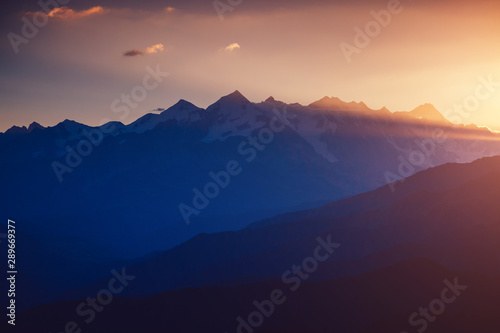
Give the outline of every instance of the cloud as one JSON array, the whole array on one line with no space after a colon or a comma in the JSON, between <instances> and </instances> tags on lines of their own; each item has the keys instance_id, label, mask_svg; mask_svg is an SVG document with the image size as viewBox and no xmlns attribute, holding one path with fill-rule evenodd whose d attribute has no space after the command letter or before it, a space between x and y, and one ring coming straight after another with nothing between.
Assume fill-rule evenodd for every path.
<instances>
[{"instance_id":1,"label":"cloud","mask_svg":"<svg viewBox=\"0 0 500 333\"><path fill-rule=\"evenodd\" d=\"M163 44L161 43L150 46L146 49L145 53L148 54L152 54L164 51L165 48Z\"/></svg>"},{"instance_id":2,"label":"cloud","mask_svg":"<svg viewBox=\"0 0 500 333\"><path fill-rule=\"evenodd\" d=\"M133 56L144 55L143 51L135 49L134 50L130 50L123 53L125 54L122 55L126 56L133 57Z\"/></svg>"},{"instance_id":3,"label":"cloud","mask_svg":"<svg viewBox=\"0 0 500 333\"><path fill-rule=\"evenodd\" d=\"M149 47L147 47L145 51L140 50L136 49L129 50L123 53L124 56L132 57L140 55L148 55L153 54L164 51L165 47L162 43L158 43Z\"/></svg>"},{"instance_id":4,"label":"cloud","mask_svg":"<svg viewBox=\"0 0 500 333\"><path fill-rule=\"evenodd\" d=\"M231 44L227 46L226 46L224 50L230 52L231 52L237 49L240 49L240 45L237 43L233 43Z\"/></svg>"},{"instance_id":5,"label":"cloud","mask_svg":"<svg viewBox=\"0 0 500 333\"><path fill-rule=\"evenodd\" d=\"M64 19L72 19L84 17L96 14L101 14L104 12L104 8L100 6L95 6L85 10L79 10L81 11L71 9L67 7L60 7L52 9L47 15L50 17Z\"/></svg>"}]
</instances>

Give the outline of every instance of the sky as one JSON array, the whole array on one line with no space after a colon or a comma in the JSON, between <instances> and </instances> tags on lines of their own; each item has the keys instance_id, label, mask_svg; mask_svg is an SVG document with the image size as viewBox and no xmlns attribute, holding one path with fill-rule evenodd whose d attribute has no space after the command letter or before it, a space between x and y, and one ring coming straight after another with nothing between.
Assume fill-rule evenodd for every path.
<instances>
[{"instance_id":1,"label":"sky","mask_svg":"<svg viewBox=\"0 0 500 333\"><path fill-rule=\"evenodd\" d=\"M500 2L495 0L464 1L393 0L389 1L263 0L148 0L144 1L92 0L42 0L45 9L36 1L23 0L5 5L1 14L0 73L0 132L14 125L27 126L33 121L52 127L66 118L95 126L106 120L119 120L127 124L152 110L169 107L182 98L203 108L237 89L255 103L270 97L289 103L309 104L326 96L334 96L346 101L362 101L375 110L384 106L393 111L411 110L424 103L431 103L450 120L461 123L474 123L500 131ZM115 110L123 95L137 95L126 118ZM39 25L35 32L24 26L34 22ZM156 83L150 71L162 72Z\"/></svg>"}]
</instances>

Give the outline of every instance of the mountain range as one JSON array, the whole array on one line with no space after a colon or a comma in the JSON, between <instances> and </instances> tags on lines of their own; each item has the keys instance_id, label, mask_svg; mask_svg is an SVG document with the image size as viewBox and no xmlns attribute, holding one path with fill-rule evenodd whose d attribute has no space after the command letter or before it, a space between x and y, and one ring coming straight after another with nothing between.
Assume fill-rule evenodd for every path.
<instances>
[{"instance_id":1,"label":"mountain range","mask_svg":"<svg viewBox=\"0 0 500 333\"><path fill-rule=\"evenodd\" d=\"M496 332L498 325L499 268L494 254L500 240L498 201L500 197L500 157L489 157L465 164L450 163L417 173L402 183L400 191L392 192L389 185L314 209L283 215L253 224L242 230L200 235L172 249L126 264L126 273L134 278L99 318L88 325L92 332L118 331L135 332L146 327L168 327L175 332L249 332L255 330L261 332L361 332L414 331L426 329L430 332L471 332L478 328L485 332ZM64 326L70 318L79 319L80 325L87 325L73 312L86 298L106 286L111 278L107 276L86 287L66 294L61 301L26 310L20 318L26 330L34 329L51 330ZM440 318L426 321L414 314L443 295L446 286L456 295L443 311L432 311ZM306 263L319 243L327 251L329 243L335 249L328 258L309 269ZM261 325L252 326L251 315L255 309L269 314ZM274 291L282 291L280 301L271 307L267 302ZM293 267L302 267L309 274L293 279L291 272L301 272Z\"/></svg>"},{"instance_id":2,"label":"mountain range","mask_svg":"<svg viewBox=\"0 0 500 333\"><path fill-rule=\"evenodd\" d=\"M79 298L92 292L107 279L110 271L126 265L137 274L137 282L125 290L122 296L141 297L187 288L224 287L260 283L276 278L287 266L306 255L318 236L330 232L343 244L339 251L314 279L325 281L361 274L419 256L454 270L477 269L486 274L498 274L488 259L480 260L469 253L485 254L494 246L493 222L497 159L483 159L471 164L462 164L499 154L498 135L484 128L451 124L429 103L408 112L391 112L385 108L373 111L364 104L326 97L307 106L280 102L271 97L261 103L252 103L237 91L203 109L183 100L164 110L146 115L128 125L116 122L94 127L66 120L50 128L34 123L27 127L13 127L0 135L0 176L4 191L0 212L2 224L9 219L20 221L20 247L18 256L24 267L19 283L25 287L19 296L25 309L35 305ZM471 213L485 223L476 228L470 228ZM468 197L467 193L491 195L483 200ZM456 252L462 253L461 260L447 260ZM440 225L440 219L452 220L454 225ZM476 235L471 242L464 242L467 233ZM440 237L450 236L445 249Z\"/></svg>"}]
</instances>

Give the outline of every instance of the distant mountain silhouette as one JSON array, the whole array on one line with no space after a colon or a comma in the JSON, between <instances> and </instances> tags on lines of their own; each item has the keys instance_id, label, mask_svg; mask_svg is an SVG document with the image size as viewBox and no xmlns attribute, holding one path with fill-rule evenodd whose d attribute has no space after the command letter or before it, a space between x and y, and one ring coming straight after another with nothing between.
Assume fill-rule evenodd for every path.
<instances>
[{"instance_id":1,"label":"distant mountain silhouette","mask_svg":"<svg viewBox=\"0 0 500 333\"><path fill-rule=\"evenodd\" d=\"M64 326L70 317L83 327L96 333L113 331L127 333L152 330L162 326L173 332L251 332L253 328L248 329L249 315L258 308L252 302L263 303L268 315L254 332L276 333L281 332L308 333L337 332L390 332L413 331L422 326L410 326L408 319L411 314L428 305L434 299L440 299L445 285L443 281L455 282L466 287L444 311L442 315L434 318L434 322L428 322L428 332L474 332L477 328L486 333L495 333L498 329L498 312L500 308L496 300L500 297L499 278L487 277L476 273L451 271L424 259L413 259L347 279L340 279L321 282L306 282L294 293L282 281L272 280L260 283L229 287L208 287L175 291L142 298L117 298L100 313L96 313L96 320L87 325L83 320L87 318L75 316L75 310L83 300L53 304L30 310L18 318L22 331L52 331ZM277 289L283 292L279 305L270 306L264 302L270 299L270 293Z\"/></svg>"},{"instance_id":2,"label":"distant mountain silhouette","mask_svg":"<svg viewBox=\"0 0 500 333\"><path fill-rule=\"evenodd\" d=\"M309 104L309 107L316 109L321 109L339 111L367 112L374 112L374 110L371 110L365 103L361 102L357 103L358 102L351 102L347 103L336 97L325 97L313 103ZM383 112L387 114L389 112Z\"/></svg>"},{"instance_id":3,"label":"distant mountain silhouette","mask_svg":"<svg viewBox=\"0 0 500 333\"><path fill-rule=\"evenodd\" d=\"M357 333L422 330L422 315L410 322L411 315L441 299L444 288L458 296L431 320L424 321L427 332L472 332L479 328L483 332L497 332L498 325L500 269L494 255L499 243L500 156L478 160L470 164L448 164L421 172L407 179L398 192L391 192L388 185L379 189L315 209L277 217L278 222L257 223L242 231L199 235L183 245L135 264L130 262L126 272L136 278L88 327L93 332L121 331L125 333L153 327L167 326L177 332L239 332L251 331L248 316L257 309L254 300L263 305L273 290L281 290L284 296L282 304L274 305L270 315L259 326L259 332L359 332ZM43 330L50 331L64 326L70 318L75 318L83 328L87 325L74 312L85 296L100 289L109 281L107 277L78 292L75 300L44 305L24 312L19 319L23 331ZM292 284L281 279L283 272L310 256L318 234L341 244L328 261L324 262L295 290L290 289ZM461 290L450 291L450 286L460 286Z\"/></svg>"},{"instance_id":4,"label":"distant mountain silhouette","mask_svg":"<svg viewBox=\"0 0 500 333\"><path fill-rule=\"evenodd\" d=\"M326 237L330 235L335 242L343 244L330 261L323 264L321 268L314 276L315 281L356 275L412 258L425 257L450 269L471 270L485 274L500 275L500 269L496 262L496 257L490 255L500 241L499 225L500 173L500 157L481 159L471 164L450 164L427 170L408 178L401 191L394 194L386 187L305 212L292 213L276 217L279 223L258 223L240 231L200 235L177 247L129 266L129 271L138 276L135 283L124 291L125 295L147 295L169 290L210 285L232 285L278 278L292 263L296 263L309 256L318 236ZM76 298L87 294L110 278L104 278L92 286L66 294L64 298Z\"/></svg>"},{"instance_id":5,"label":"distant mountain silhouette","mask_svg":"<svg viewBox=\"0 0 500 333\"><path fill-rule=\"evenodd\" d=\"M431 104L427 103L419 106L413 110L408 112L396 112L395 115L404 118L408 118L425 122L433 123L437 125L441 124L442 125L450 125L450 122Z\"/></svg>"}]
</instances>

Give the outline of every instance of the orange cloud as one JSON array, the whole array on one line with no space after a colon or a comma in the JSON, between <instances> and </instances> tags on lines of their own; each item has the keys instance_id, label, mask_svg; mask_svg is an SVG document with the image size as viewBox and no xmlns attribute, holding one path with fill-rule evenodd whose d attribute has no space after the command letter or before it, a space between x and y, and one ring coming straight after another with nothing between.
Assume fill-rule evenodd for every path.
<instances>
[{"instance_id":1,"label":"orange cloud","mask_svg":"<svg viewBox=\"0 0 500 333\"><path fill-rule=\"evenodd\" d=\"M240 45L237 43L233 43L231 44L227 46L226 46L224 50L229 52L233 51L237 49L240 49Z\"/></svg>"},{"instance_id":2,"label":"orange cloud","mask_svg":"<svg viewBox=\"0 0 500 333\"><path fill-rule=\"evenodd\" d=\"M90 8L86 10L76 11L71 9L67 7L63 7L55 8L47 14L50 17L65 19L72 19L77 18L84 17L96 14L101 14L104 12L104 8L100 6L96 6Z\"/></svg>"},{"instance_id":3,"label":"orange cloud","mask_svg":"<svg viewBox=\"0 0 500 333\"><path fill-rule=\"evenodd\" d=\"M167 7L164 9L166 13L170 13L174 11L176 9L173 7Z\"/></svg>"},{"instance_id":4,"label":"orange cloud","mask_svg":"<svg viewBox=\"0 0 500 333\"><path fill-rule=\"evenodd\" d=\"M147 54L152 54L164 51L165 48L163 44L161 43L154 45L147 48L145 52Z\"/></svg>"}]
</instances>

